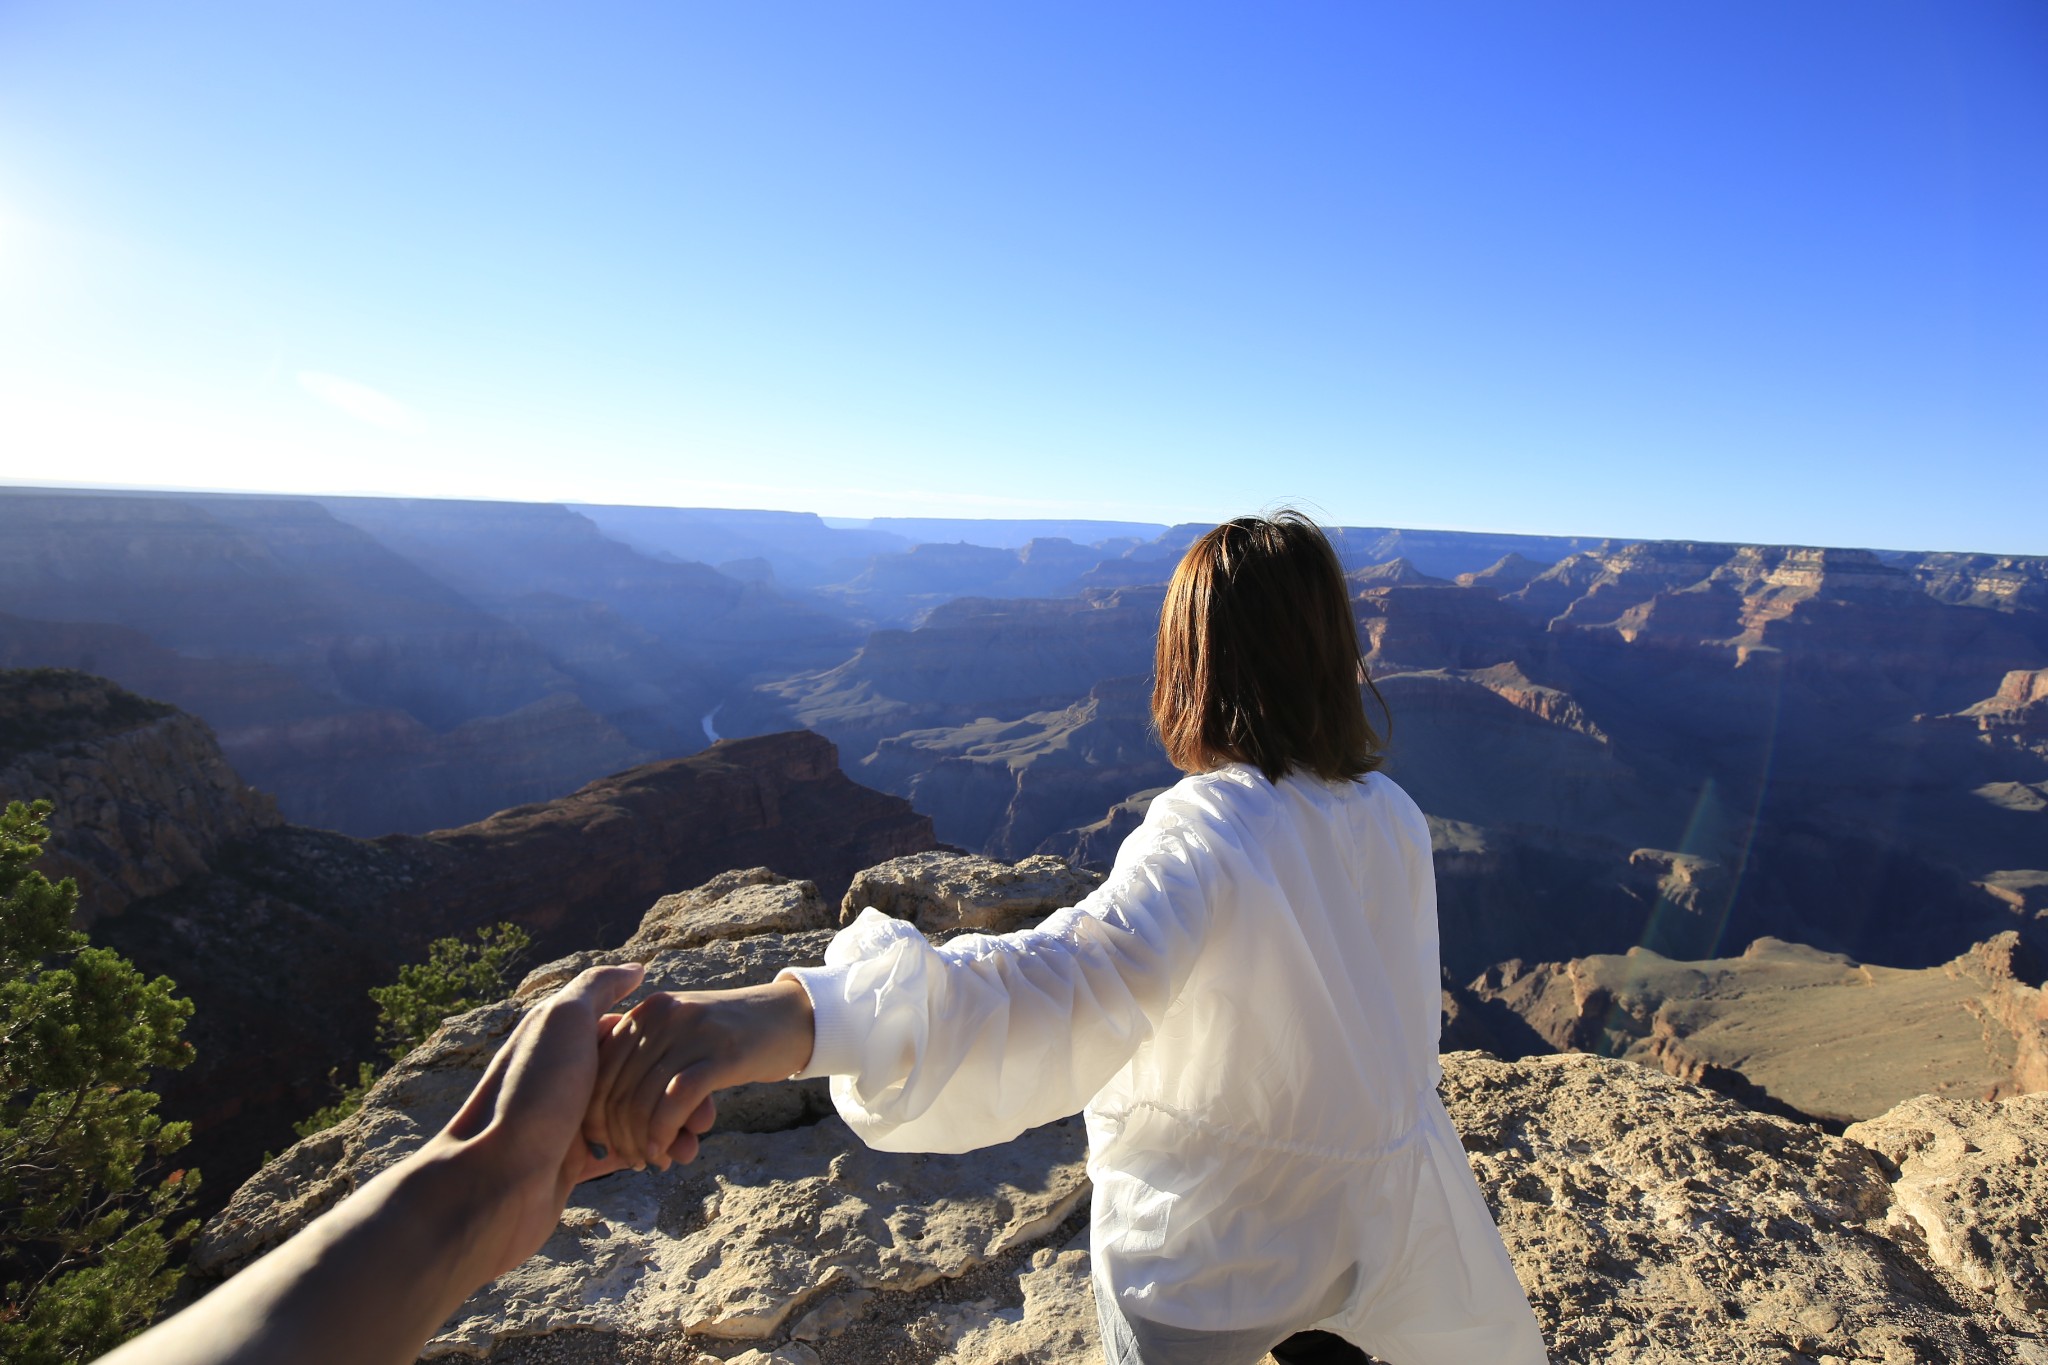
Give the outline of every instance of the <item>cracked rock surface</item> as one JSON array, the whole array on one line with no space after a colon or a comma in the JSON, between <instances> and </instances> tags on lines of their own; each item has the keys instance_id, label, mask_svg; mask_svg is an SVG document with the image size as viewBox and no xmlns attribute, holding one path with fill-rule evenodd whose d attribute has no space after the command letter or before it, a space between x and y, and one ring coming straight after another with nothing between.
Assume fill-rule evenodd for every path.
<instances>
[{"instance_id":1,"label":"cracked rock surface","mask_svg":"<svg viewBox=\"0 0 2048 1365\"><path fill-rule=\"evenodd\" d=\"M1085 1196L1084 1139L1078 1119L1049 1125L1001 1147L965 1156L924 1156L869 1152L834 1118L775 1134L712 1134L696 1164L667 1173L623 1172L580 1189L560 1228L538 1255L472 1298L429 1347L428 1354L485 1350L496 1341L577 1326L644 1338L668 1335L748 1342L787 1338L807 1309L855 1291L912 1291L962 1274L1059 1227Z\"/></svg>"},{"instance_id":2,"label":"cracked rock surface","mask_svg":"<svg viewBox=\"0 0 2048 1365\"><path fill-rule=\"evenodd\" d=\"M2042 1222L2048 1215L2048 1094L2012 1097L2001 1101L1972 1101L1924 1096L1905 1102L1879 1118L1850 1127L1846 1135L1876 1151L1898 1169L1886 1226L1936 1265L1991 1298L2009 1319L2025 1325L2048 1313L2048 1237Z\"/></svg>"},{"instance_id":3,"label":"cracked rock surface","mask_svg":"<svg viewBox=\"0 0 2048 1365\"><path fill-rule=\"evenodd\" d=\"M1053 911L1077 903L1102 883L1103 874L1074 869L1061 858L1038 854L1011 865L982 855L926 852L896 858L856 874L841 904L839 924L850 924L867 906L912 923L930 936L962 932L1004 933L1034 923Z\"/></svg>"},{"instance_id":4,"label":"cracked rock surface","mask_svg":"<svg viewBox=\"0 0 2048 1365\"><path fill-rule=\"evenodd\" d=\"M1646 1365L1709 1361L2045 1362L2039 1321L2002 1318L1982 1292L1898 1237L1888 1219L1896 1197L1885 1162L1871 1148L1807 1125L1750 1111L1717 1094L1638 1065L1573 1053L1504 1063L1478 1052L1446 1056L1445 1098L1554 1354L1560 1360ZM2032 1211L2009 1202L1984 1216L2004 1224L2027 1221ZM2048 1129L2037 1111L2030 1130L2037 1144Z\"/></svg>"}]
</instances>

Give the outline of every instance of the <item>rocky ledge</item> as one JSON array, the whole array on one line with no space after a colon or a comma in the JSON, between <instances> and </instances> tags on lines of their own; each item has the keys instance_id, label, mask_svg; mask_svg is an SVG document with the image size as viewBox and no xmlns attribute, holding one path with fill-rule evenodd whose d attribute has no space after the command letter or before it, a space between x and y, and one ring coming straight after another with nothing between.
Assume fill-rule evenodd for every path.
<instances>
[{"instance_id":1,"label":"rocky ledge","mask_svg":"<svg viewBox=\"0 0 2048 1365\"><path fill-rule=\"evenodd\" d=\"M1646 949L1529 966L1514 960L1489 969L1455 995L1455 1006L1493 1030L1460 1035L1503 1055L1540 1051L1587 1051L1642 1062L1729 1095L1751 1107L1840 1129L1846 1124L1875 1117L1924 1092L1944 1097L1991 1098L2048 1090L2048 997L2038 985L2043 968L2014 931L2005 931L1938 967L1913 970L1863 964L1845 955L1762 937L1738 957L1678 962ZM1526 1032L1502 1027L1504 1012L1526 1022Z\"/></svg>"},{"instance_id":2,"label":"rocky ledge","mask_svg":"<svg viewBox=\"0 0 2048 1365\"><path fill-rule=\"evenodd\" d=\"M2048 1096L1912 1099L1841 1134L1761 1112L1650 1067L1582 1054L1503 1061L1483 1052L1447 1054L1443 1093L1557 1360L1572 1362L2007 1362L2048 1365ZM866 1362L1078 1365L1100 1359L1089 1286L1083 1129L1070 1119L965 1157L870 1152L836 1117L816 1083L728 1092L699 1162L667 1173L624 1172L579 1188L561 1227L539 1254L465 1303L425 1352L500 1362ZM760 870L728 874L656 905L626 946L554 962L531 974L513 997L452 1019L376 1086L361 1113L269 1163L205 1229L192 1264L202 1282L230 1276L439 1128L532 1001L590 961L645 956L650 990L741 985L820 958L834 922L870 889L894 912L950 927L1018 922L1044 870L928 855L864 873L836 914L810 885Z\"/></svg>"}]
</instances>

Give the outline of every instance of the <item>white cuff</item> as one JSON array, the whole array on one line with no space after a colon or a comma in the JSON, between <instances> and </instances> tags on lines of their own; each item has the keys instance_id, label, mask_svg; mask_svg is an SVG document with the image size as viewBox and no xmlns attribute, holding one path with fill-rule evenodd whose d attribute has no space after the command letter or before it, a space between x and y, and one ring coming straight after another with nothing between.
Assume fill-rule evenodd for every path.
<instances>
[{"instance_id":1,"label":"white cuff","mask_svg":"<svg viewBox=\"0 0 2048 1365\"><path fill-rule=\"evenodd\" d=\"M859 1073L864 1034L845 999L844 983L854 964L784 969L775 979L794 978L810 997L814 1023L814 1045L808 1064L789 1079L803 1079Z\"/></svg>"}]
</instances>

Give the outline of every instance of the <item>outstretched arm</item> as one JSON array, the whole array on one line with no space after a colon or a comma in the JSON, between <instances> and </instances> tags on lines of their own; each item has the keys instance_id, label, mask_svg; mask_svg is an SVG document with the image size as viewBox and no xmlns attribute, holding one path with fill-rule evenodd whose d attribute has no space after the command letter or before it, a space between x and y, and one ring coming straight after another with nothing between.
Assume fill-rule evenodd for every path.
<instances>
[{"instance_id":1,"label":"outstretched arm","mask_svg":"<svg viewBox=\"0 0 2048 1365\"><path fill-rule=\"evenodd\" d=\"M830 1074L834 1107L864 1143L881 1150L959 1152L1007 1141L1030 1127L1079 1111L1127 1063L1157 1027L1188 978L1207 938L1214 903L1237 881L1237 831L1221 813L1176 790L1154 800L1143 825L1126 840L1106 882L1077 906L1056 912L1037 927L999 936L965 935L937 947L904 922L868 910L831 942L824 967L791 970L814 1002L815 1046L806 1074Z\"/></svg>"},{"instance_id":2,"label":"outstretched arm","mask_svg":"<svg viewBox=\"0 0 2048 1365\"><path fill-rule=\"evenodd\" d=\"M1001 936L967 935L937 947L910 925L869 910L833 940L823 968L789 969L773 983L729 991L648 995L607 1037L585 1137L641 1160L662 1164L665 1146L718 1088L794 1075L832 1075L835 1106L866 1143L884 1149L958 1152L1005 1141L1030 1127L1077 1111L1129 1060L1167 1009L1201 949L1215 887L1229 880L1236 834L1219 814L1169 796L1155 801L1145 826L1127 841L1107 882L1079 906L1057 912L1037 928Z\"/></svg>"},{"instance_id":3,"label":"outstretched arm","mask_svg":"<svg viewBox=\"0 0 2048 1365\"><path fill-rule=\"evenodd\" d=\"M253 1365L257 1362L412 1362L435 1329L475 1290L533 1254L553 1231L574 1184L633 1164L614 1155L598 1158L579 1133L596 1074L599 1034L614 1022L605 1012L639 983L640 967L592 968L523 1019L454 1120L421 1150L391 1168L206 1298L103 1358L102 1365ZM700 1124L694 1117L670 1153L678 1159L694 1157Z\"/></svg>"}]
</instances>

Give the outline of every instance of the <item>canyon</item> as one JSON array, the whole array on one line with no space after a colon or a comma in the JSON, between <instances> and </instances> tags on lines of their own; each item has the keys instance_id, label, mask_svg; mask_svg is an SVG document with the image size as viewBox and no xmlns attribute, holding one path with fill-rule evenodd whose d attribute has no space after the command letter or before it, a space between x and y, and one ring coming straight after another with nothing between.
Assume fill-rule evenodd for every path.
<instances>
[{"instance_id":1,"label":"canyon","mask_svg":"<svg viewBox=\"0 0 2048 1365\"><path fill-rule=\"evenodd\" d=\"M367 991L440 936L512 919L563 961L630 939L648 906L747 867L809 882L825 907L879 865L949 847L1041 879L1100 870L1174 772L1161 758L1148 715L1152 634L1165 578L1199 528L1112 523L833 523L795 513L10 490L0 492L0 666L19 669L0 692L0 794L56 801L49 871L80 882L82 925L195 998L196 1066L164 1081L167 1112L195 1120L211 1210L329 1094L328 1071L373 1053ZM2041 986L2048 912L2048 560L2004 556L1337 528L1392 774L1428 813L1440 893L1447 1045L1477 1048L1518 1069L1563 1055L1606 1059L1836 1137L1914 1102L2006 1106L2043 1086ZM1020 1278L1071 1279L1071 1252L1034 1243L979 1328L1013 1311Z\"/></svg>"},{"instance_id":2,"label":"canyon","mask_svg":"<svg viewBox=\"0 0 2048 1365\"><path fill-rule=\"evenodd\" d=\"M212 725L231 761L294 821L363 837L454 827L645 760L686 755L708 742L701 718L719 712L719 734L765 733L801 725L802 694L833 690L809 679L888 648L870 635L938 629L962 597L1041 613L1091 590L1158 584L1195 529L1107 521L959 522L886 518L858 526L830 524L812 514L324 497L0 489L0 666L79 668L180 707ZM1144 667L1141 609L1110 657L1024 658L1014 680L967 668L950 686L956 711L990 709L1007 719L1077 704L1095 684ZM1449 572L1511 547L1557 555L1580 540L1384 531L1340 534L1364 558L1407 552ZM850 709L837 697L821 704L842 718Z\"/></svg>"},{"instance_id":3,"label":"canyon","mask_svg":"<svg viewBox=\"0 0 2048 1365\"><path fill-rule=\"evenodd\" d=\"M27 669L0 674L0 757L11 780L58 802L49 866L95 874L94 938L175 979L195 1001L195 1065L163 1080L165 1112L193 1120L208 1223L187 1267L193 1293L232 1274L429 1135L451 1112L528 1005L594 962L648 960L651 989L738 986L820 959L835 927L869 904L938 936L1024 928L1097 883L1084 859L947 852L905 801L849 782L829 741L806 731L721 742L691 757L638 767L453 831L365 840L288 824L235 774L201 722L88 675ZM1445 970L1444 1095L1557 1360L1656 1363L1755 1356L2025 1362L2048 1360L2048 1251L2036 1215L2048 1150L2048 1020L2038 960L2010 927L1938 966L1899 969L1765 938L1734 959L1676 960L1645 948L1566 961L1501 961L1464 983ZM1085 1144L1072 1119L966 1157L891 1156L866 1150L836 1117L819 1082L726 1091L700 1163L665 1174L626 1172L583 1188L542 1254L466 1303L426 1351L514 1362L650 1359L794 1365L839 1361L1083 1362L1099 1355L1087 1266ZM288 1124L325 1098L326 1070L370 1050L367 990L439 935L502 919L525 925L546 957L508 998L453 1018L374 1086L358 1114L295 1144ZM1637 894L1692 906L1722 885L1707 859L1639 852L1630 862ZM1516 672L1460 687L1588 740L1586 717ZM1474 827L1434 817L1440 866L1500 855ZM1529 885L1497 866L1482 874L1503 902L1529 899Z\"/></svg>"},{"instance_id":4,"label":"canyon","mask_svg":"<svg viewBox=\"0 0 2048 1365\"><path fill-rule=\"evenodd\" d=\"M54 806L43 870L80 882L80 923L151 974L167 974L194 1003L194 1064L159 1080L166 1110L194 1123L191 1161L233 1179L291 1138L291 1125L331 1098L330 1072L374 1055L375 1010L366 994L441 939L505 921L522 926L545 956L628 931L653 898L738 864L773 863L839 894L864 867L936 846L929 822L899 799L857 786L842 774L830 742L802 732L724 742L689 757L631 768L544 803L517 806L457 829L368 840L283 822L270 799L242 783L204 723L91 676L49 669L0 672L0 797L49 799Z\"/></svg>"},{"instance_id":5,"label":"canyon","mask_svg":"<svg viewBox=\"0 0 2048 1365\"><path fill-rule=\"evenodd\" d=\"M947 843L1011 859L1042 851L1102 865L1151 792L1176 779L1151 737L1147 704L1151 635L1165 576L1200 527L1107 523L829 523L807 513L15 490L0 493L0 665L85 668L210 723L233 767L296 824L364 837L455 828L710 741L806 728L830 738L849 777L911 801ZM1388 769L1434 818L1450 964L1462 979L1504 960L1559 961L1638 946L1681 959L1715 958L1766 935L1897 967L1934 967L2008 927L2039 949L2048 859L2048 560L1986 555L1334 528L1373 678L1388 708Z\"/></svg>"},{"instance_id":6,"label":"canyon","mask_svg":"<svg viewBox=\"0 0 2048 1365\"><path fill-rule=\"evenodd\" d=\"M1880 557L1869 552L1644 543L1579 552L1547 567L1518 556L1446 581L1394 562L1352 572L1366 661L1390 719L1387 769L1434 819L1448 958L1462 976L1508 958L1547 959L1642 946L1678 957L1708 957L1770 935L1900 966L1935 966L2005 928L2041 946L2040 863L2048 860L2039 660L2048 657L2048 618L2015 583L2048 579L2046 562L1983 566L1980 588L1951 557ZM1126 586L1044 601L955 599L911 631L881 631L835 668L759 686L760 716L801 723L836 739L853 773L932 812L940 838L1005 857L1051 850L1103 862L1139 810L1131 796L1175 780L1148 731L1149 642L1160 589Z\"/></svg>"}]
</instances>

